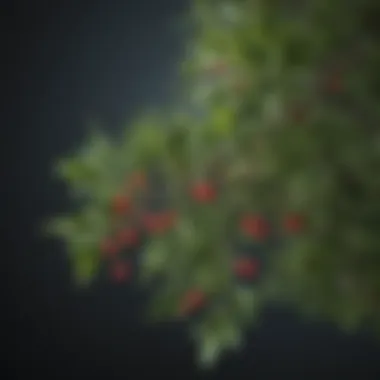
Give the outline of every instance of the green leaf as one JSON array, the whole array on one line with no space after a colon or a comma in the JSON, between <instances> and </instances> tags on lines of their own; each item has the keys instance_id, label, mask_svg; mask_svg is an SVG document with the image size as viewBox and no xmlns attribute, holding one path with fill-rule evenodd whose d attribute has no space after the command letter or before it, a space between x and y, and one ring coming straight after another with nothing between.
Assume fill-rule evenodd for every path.
<instances>
[{"instance_id":1,"label":"green leaf","mask_svg":"<svg viewBox=\"0 0 380 380\"><path fill-rule=\"evenodd\" d=\"M74 280L78 285L83 286L88 286L90 282L96 274L99 267L99 260L97 256L95 251L90 251L85 253L77 253L76 257L72 257L73 274Z\"/></svg>"},{"instance_id":2,"label":"green leaf","mask_svg":"<svg viewBox=\"0 0 380 380\"><path fill-rule=\"evenodd\" d=\"M180 127L171 129L167 131L166 150L166 155L167 165L170 170L176 174L179 172L182 177L183 173L189 168L188 149L188 143L189 129L185 127L181 126Z\"/></svg>"},{"instance_id":3,"label":"green leaf","mask_svg":"<svg viewBox=\"0 0 380 380\"><path fill-rule=\"evenodd\" d=\"M202 240L202 236L196 227L194 223L190 218L187 219L183 217L178 221L176 228L175 227L176 238L179 244L184 247L185 251L192 252L196 251L201 248Z\"/></svg>"},{"instance_id":4,"label":"green leaf","mask_svg":"<svg viewBox=\"0 0 380 380\"><path fill-rule=\"evenodd\" d=\"M212 127L217 136L226 137L231 136L235 128L235 116L234 111L226 107L218 107L212 110Z\"/></svg>"},{"instance_id":5,"label":"green leaf","mask_svg":"<svg viewBox=\"0 0 380 380\"><path fill-rule=\"evenodd\" d=\"M71 238L68 245L70 261L71 261L73 279L76 284L80 286L88 286L98 270L100 262L100 257L96 243L91 235L82 235L79 237L76 236Z\"/></svg>"},{"instance_id":6,"label":"green leaf","mask_svg":"<svg viewBox=\"0 0 380 380\"><path fill-rule=\"evenodd\" d=\"M49 222L46 228L48 233L64 239L68 252L72 266L74 281L79 285L87 285L96 273L99 266L100 257L98 249L98 243L108 230L107 221L103 214L98 208L91 206L87 206L79 213L75 215L60 217Z\"/></svg>"},{"instance_id":7,"label":"green leaf","mask_svg":"<svg viewBox=\"0 0 380 380\"><path fill-rule=\"evenodd\" d=\"M216 334L212 332L206 332L202 338L199 350L199 363L201 367L205 368L209 368L214 366L219 358L222 350L222 346L220 340Z\"/></svg>"},{"instance_id":8,"label":"green leaf","mask_svg":"<svg viewBox=\"0 0 380 380\"><path fill-rule=\"evenodd\" d=\"M112 161L112 159L114 150L110 142L106 136L100 132L94 131L90 136L85 145L83 146L78 154L72 156L62 160L58 164L56 170L61 177L69 182L74 182L81 180L88 180L98 175L106 169L109 170L109 165Z\"/></svg>"},{"instance_id":9,"label":"green leaf","mask_svg":"<svg viewBox=\"0 0 380 380\"><path fill-rule=\"evenodd\" d=\"M345 305L345 308L342 304L337 316L337 318L339 325L345 332L350 333L355 332L363 321L362 319L363 315L361 308L356 306L352 303L351 305Z\"/></svg>"},{"instance_id":10,"label":"green leaf","mask_svg":"<svg viewBox=\"0 0 380 380\"><path fill-rule=\"evenodd\" d=\"M140 274L142 282L149 282L154 278L161 273L165 272L168 259L169 253L168 247L165 240L157 239L151 241L141 254L142 254L142 261Z\"/></svg>"},{"instance_id":11,"label":"green leaf","mask_svg":"<svg viewBox=\"0 0 380 380\"><path fill-rule=\"evenodd\" d=\"M132 156L135 158L135 163L144 165L148 163L154 163L157 159L161 158L165 155L166 145L166 140L167 136L163 129L159 124L154 122L152 118L147 118L142 120L134 126L132 133L130 135L130 139L128 146Z\"/></svg>"},{"instance_id":12,"label":"green leaf","mask_svg":"<svg viewBox=\"0 0 380 380\"><path fill-rule=\"evenodd\" d=\"M233 4L232 2L225 2L221 4L221 13L222 19L226 22L231 25L236 25L240 22L243 21L245 16L243 8L237 4Z\"/></svg>"},{"instance_id":13,"label":"green leaf","mask_svg":"<svg viewBox=\"0 0 380 380\"><path fill-rule=\"evenodd\" d=\"M71 184L75 184L79 182L82 182L87 180L94 179L96 172L93 167L89 166L81 157L73 157L61 161L57 166L57 171L60 177L67 181Z\"/></svg>"},{"instance_id":14,"label":"green leaf","mask_svg":"<svg viewBox=\"0 0 380 380\"><path fill-rule=\"evenodd\" d=\"M151 322L159 322L170 318L174 318L178 317L178 304L179 300L183 293L185 289L185 284L180 285L175 287L169 282L165 283L156 286L155 295L151 299L148 305L147 316L147 320Z\"/></svg>"},{"instance_id":15,"label":"green leaf","mask_svg":"<svg viewBox=\"0 0 380 380\"><path fill-rule=\"evenodd\" d=\"M193 275L192 275L194 286L199 287L204 290L213 292L213 291L217 290L218 284L216 281L218 277L218 273L214 273L216 272L212 266L210 265L200 265L202 266L198 266L193 272Z\"/></svg>"},{"instance_id":16,"label":"green leaf","mask_svg":"<svg viewBox=\"0 0 380 380\"><path fill-rule=\"evenodd\" d=\"M223 333L223 341L225 342L226 346L232 348L232 349L236 349L240 348L243 342L242 332L240 328L236 325L230 323L225 326Z\"/></svg>"},{"instance_id":17,"label":"green leaf","mask_svg":"<svg viewBox=\"0 0 380 380\"><path fill-rule=\"evenodd\" d=\"M67 238L71 236L77 232L78 226L78 221L72 216L61 216L63 217L58 217L47 222L46 226L43 228L46 234L51 236L63 238Z\"/></svg>"},{"instance_id":18,"label":"green leaf","mask_svg":"<svg viewBox=\"0 0 380 380\"><path fill-rule=\"evenodd\" d=\"M221 307L215 309L210 321L215 329L217 331L224 348L232 348L237 349L242 343L242 331L237 319L232 310Z\"/></svg>"},{"instance_id":19,"label":"green leaf","mask_svg":"<svg viewBox=\"0 0 380 380\"><path fill-rule=\"evenodd\" d=\"M242 287L237 287L234 293L235 295L235 299L237 311L240 320L244 323L248 321L253 322L256 317L257 317L260 310L259 296L258 296L257 292L253 289Z\"/></svg>"},{"instance_id":20,"label":"green leaf","mask_svg":"<svg viewBox=\"0 0 380 380\"><path fill-rule=\"evenodd\" d=\"M83 147L82 152L84 162L88 164L88 166L96 168L105 166L106 162L108 162L111 157L112 159L112 154L114 151L114 147L111 143L109 139L103 132L96 130L92 132L86 145Z\"/></svg>"},{"instance_id":21,"label":"green leaf","mask_svg":"<svg viewBox=\"0 0 380 380\"><path fill-rule=\"evenodd\" d=\"M193 336L198 346L198 360L201 367L206 368L213 367L220 358L222 353L230 349L237 349L242 343L242 337L241 330L236 324L231 315L224 310L214 311L206 315L204 321L199 324L193 331Z\"/></svg>"}]
</instances>

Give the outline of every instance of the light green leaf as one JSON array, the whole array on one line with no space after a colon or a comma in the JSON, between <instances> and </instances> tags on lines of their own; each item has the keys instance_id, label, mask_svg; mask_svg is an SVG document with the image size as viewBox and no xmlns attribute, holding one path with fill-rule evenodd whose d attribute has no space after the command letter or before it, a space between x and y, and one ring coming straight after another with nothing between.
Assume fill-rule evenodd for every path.
<instances>
[{"instance_id":1,"label":"light green leaf","mask_svg":"<svg viewBox=\"0 0 380 380\"><path fill-rule=\"evenodd\" d=\"M233 349L237 349L242 346L243 341L242 330L235 325L230 324L225 327L223 339L229 347Z\"/></svg>"},{"instance_id":2,"label":"light green leaf","mask_svg":"<svg viewBox=\"0 0 380 380\"><path fill-rule=\"evenodd\" d=\"M283 122L284 114L284 109L283 102L279 95L280 94L272 93L267 96L264 101L263 108L263 116L265 121L268 122L268 125L279 125L282 120Z\"/></svg>"},{"instance_id":3,"label":"light green leaf","mask_svg":"<svg viewBox=\"0 0 380 380\"><path fill-rule=\"evenodd\" d=\"M147 319L151 322L158 322L170 318L174 318L178 317L178 301L184 290L183 286L175 287L169 283L164 285L158 285L158 288L156 287L155 295L150 301L148 305Z\"/></svg>"},{"instance_id":4,"label":"light green leaf","mask_svg":"<svg viewBox=\"0 0 380 380\"><path fill-rule=\"evenodd\" d=\"M197 104L202 104L209 99L215 90L215 86L216 85L207 83L203 84L201 83L197 85L197 87L193 90L192 99L196 105Z\"/></svg>"},{"instance_id":5,"label":"light green leaf","mask_svg":"<svg viewBox=\"0 0 380 380\"><path fill-rule=\"evenodd\" d=\"M114 147L109 140L108 137L101 132L95 130L90 137L88 142L82 150L82 159L85 164L89 167L96 168L100 168L105 166L109 162L113 155Z\"/></svg>"},{"instance_id":6,"label":"light green leaf","mask_svg":"<svg viewBox=\"0 0 380 380\"><path fill-rule=\"evenodd\" d=\"M348 307L344 308L342 304L342 306L337 317L340 327L346 332L351 333L357 330L360 325L362 322L362 310L360 307L356 307L353 305L349 305L352 307Z\"/></svg>"},{"instance_id":7,"label":"light green leaf","mask_svg":"<svg viewBox=\"0 0 380 380\"><path fill-rule=\"evenodd\" d=\"M239 22L240 22L244 19L244 15L243 8L238 6L237 4L233 4L232 2L226 2L222 4L221 5L221 14L224 20L230 23L235 25Z\"/></svg>"},{"instance_id":8,"label":"light green leaf","mask_svg":"<svg viewBox=\"0 0 380 380\"><path fill-rule=\"evenodd\" d=\"M69 182L75 184L76 182L91 179L93 179L96 173L94 170L94 168L88 165L83 161L81 157L73 157L61 161L57 166L57 171L60 177Z\"/></svg>"},{"instance_id":9,"label":"light green leaf","mask_svg":"<svg viewBox=\"0 0 380 380\"><path fill-rule=\"evenodd\" d=\"M99 266L99 262L95 251L90 252L78 254L74 257L72 257L72 261L74 281L81 286L87 286L93 278L97 271Z\"/></svg>"},{"instance_id":10,"label":"light green leaf","mask_svg":"<svg viewBox=\"0 0 380 380\"><path fill-rule=\"evenodd\" d=\"M63 217L58 217L49 221L44 229L47 234L57 237L63 238L67 238L71 236L77 232L78 226L78 221L72 216L61 216Z\"/></svg>"},{"instance_id":11,"label":"light green leaf","mask_svg":"<svg viewBox=\"0 0 380 380\"><path fill-rule=\"evenodd\" d=\"M186 249L191 251L198 248L200 243L199 240L199 235L195 226L193 222L182 217L178 222L175 230L176 232L177 238Z\"/></svg>"},{"instance_id":12,"label":"light green leaf","mask_svg":"<svg viewBox=\"0 0 380 380\"><path fill-rule=\"evenodd\" d=\"M98 251L96 242L91 234L87 235L83 234L79 237L71 238L68 245L69 255L72 267L73 281L80 286L87 286L98 270L100 262L100 256Z\"/></svg>"},{"instance_id":13,"label":"light green leaf","mask_svg":"<svg viewBox=\"0 0 380 380\"><path fill-rule=\"evenodd\" d=\"M134 156L137 164L142 163L142 164L161 157L165 154L166 142L166 134L159 124L153 122L149 118L136 124L130 136L130 140L128 145L132 156Z\"/></svg>"},{"instance_id":14,"label":"light green leaf","mask_svg":"<svg viewBox=\"0 0 380 380\"><path fill-rule=\"evenodd\" d=\"M231 318L231 316L226 314L223 309L222 313L215 312L208 315L207 319L202 322L193 332L193 336L198 344L199 350L199 354L198 359L201 366L205 368L209 368L215 365L218 360L219 360L222 353L229 349L236 349L242 344L242 336L241 331L239 328Z\"/></svg>"},{"instance_id":15,"label":"light green leaf","mask_svg":"<svg viewBox=\"0 0 380 380\"><path fill-rule=\"evenodd\" d=\"M214 131L220 136L225 137L231 135L235 128L235 116L234 112L230 109L226 107L221 107L219 108L215 108L212 112L212 123Z\"/></svg>"},{"instance_id":16,"label":"light green leaf","mask_svg":"<svg viewBox=\"0 0 380 380\"><path fill-rule=\"evenodd\" d=\"M193 278L194 286L199 287L207 291L214 291L218 284L216 282L218 273L215 273L215 270L212 270L212 267L208 265L201 265L203 266L198 266L194 271Z\"/></svg>"},{"instance_id":17,"label":"light green leaf","mask_svg":"<svg viewBox=\"0 0 380 380\"><path fill-rule=\"evenodd\" d=\"M168 260L169 254L169 250L165 240L161 240L157 239L150 242L148 246L144 250L142 253L141 278L143 282L145 281L149 281L158 274L163 273L166 269L166 264Z\"/></svg>"},{"instance_id":18,"label":"light green leaf","mask_svg":"<svg viewBox=\"0 0 380 380\"><path fill-rule=\"evenodd\" d=\"M243 287L238 287L235 292L236 302L237 309L242 320L244 321L251 320L256 317L259 310L259 298L255 291L255 290Z\"/></svg>"},{"instance_id":19,"label":"light green leaf","mask_svg":"<svg viewBox=\"0 0 380 380\"><path fill-rule=\"evenodd\" d=\"M236 349L241 345L242 341L242 333L241 329L238 325L237 321L231 311L224 308L215 311L214 317L215 319L213 323L215 330L218 334L222 343L225 349L230 348Z\"/></svg>"},{"instance_id":20,"label":"light green leaf","mask_svg":"<svg viewBox=\"0 0 380 380\"><path fill-rule=\"evenodd\" d=\"M214 366L219 358L223 348L220 340L216 333L211 331L209 331L204 333L204 334L200 341L199 354L198 360L200 365L204 368L209 368Z\"/></svg>"}]
</instances>

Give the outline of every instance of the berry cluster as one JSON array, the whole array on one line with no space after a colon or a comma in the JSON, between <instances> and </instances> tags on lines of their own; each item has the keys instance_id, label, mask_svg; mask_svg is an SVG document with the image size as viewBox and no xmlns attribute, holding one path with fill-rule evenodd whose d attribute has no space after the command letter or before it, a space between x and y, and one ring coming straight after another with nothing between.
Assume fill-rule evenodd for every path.
<instances>
[{"instance_id":1,"label":"berry cluster","mask_svg":"<svg viewBox=\"0 0 380 380\"><path fill-rule=\"evenodd\" d=\"M172 211L168 210L157 212L143 211L137 200L142 195L146 194L148 187L147 176L143 173L139 172L133 174L129 180L125 185L123 191L113 197L110 203L110 210L112 223L114 226L111 233L100 243L100 249L102 257L108 265L110 278L117 283L125 282L131 278L133 273L133 266L132 262L133 254L141 245L146 234L156 236L164 233L169 230L174 225L176 218L176 213Z\"/></svg>"},{"instance_id":2,"label":"berry cluster","mask_svg":"<svg viewBox=\"0 0 380 380\"><path fill-rule=\"evenodd\" d=\"M178 218L177 211L168 209L161 211L142 211L135 201L135 196L147 191L148 185L145 175L139 173L132 176L131 180L127 183L125 192L117 195L111 200L111 212L117 226L111 235L103 241L100 248L102 256L109 265L109 272L111 279L117 283L125 282L130 279L133 273L132 252L140 246L145 235L153 237L164 234L174 227ZM239 229L244 236L259 243L263 243L271 236L271 226L265 218L257 214L244 214L240 220ZM231 270L239 280L249 282L258 278L261 268L261 264L258 258L243 255L234 259ZM218 199L218 189L212 182L204 180L195 182L189 190L190 197L198 205L212 204ZM178 307L178 313L183 316L190 315L200 310L206 305L207 295L200 289L189 289L183 296ZM304 223L303 216L296 214L286 215L282 224L284 229L288 233L295 234L302 230Z\"/></svg>"}]
</instances>

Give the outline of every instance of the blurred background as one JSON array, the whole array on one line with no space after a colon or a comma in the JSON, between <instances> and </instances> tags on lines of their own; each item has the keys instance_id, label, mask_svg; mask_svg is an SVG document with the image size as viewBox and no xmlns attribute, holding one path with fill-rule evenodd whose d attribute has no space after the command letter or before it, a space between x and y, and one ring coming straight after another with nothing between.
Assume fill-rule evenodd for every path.
<instances>
[{"instance_id":1,"label":"blurred background","mask_svg":"<svg viewBox=\"0 0 380 380\"><path fill-rule=\"evenodd\" d=\"M0 4L2 49L1 89L3 93L1 136L1 214L4 218L2 225L2 276L4 280L2 310L3 344L2 369L9 379L37 376L53 379L137 379L145 377L243 379L247 378L270 379L290 375L294 378L320 378L326 374L339 378L351 374L362 379L380 379L380 346L367 335L345 336L329 325L306 323L287 311L272 309L265 312L261 328L247 333L247 342L243 351L227 355L218 368L208 373L200 373L195 369L193 348L183 327L174 325L149 326L143 323L142 293L129 286L117 287L101 280L87 291L80 293L70 287L68 265L63 247L56 242L45 240L38 236L40 223L46 218L70 207L65 186L52 178L52 167L56 159L78 148L87 134L87 121L96 118L109 135L115 135L144 110L174 104L179 96L180 86L178 67L184 55L188 33L181 19L190 7L190 0L94 0L90 2L77 0L31 1L4 1Z\"/></svg>"}]
</instances>

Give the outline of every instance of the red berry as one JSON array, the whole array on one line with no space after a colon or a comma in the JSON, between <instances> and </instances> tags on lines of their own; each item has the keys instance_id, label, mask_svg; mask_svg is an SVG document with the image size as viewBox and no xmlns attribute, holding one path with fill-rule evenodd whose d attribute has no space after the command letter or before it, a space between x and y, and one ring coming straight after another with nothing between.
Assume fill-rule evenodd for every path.
<instances>
[{"instance_id":1,"label":"red berry","mask_svg":"<svg viewBox=\"0 0 380 380\"><path fill-rule=\"evenodd\" d=\"M337 78L334 78L329 81L328 89L329 88L329 93L338 93L342 91L342 85L341 81Z\"/></svg>"},{"instance_id":2,"label":"red berry","mask_svg":"<svg viewBox=\"0 0 380 380\"><path fill-rule=\"evenodd\" d=\"M177 213L174 211L169 211L171 210L164 212L161 215L161 220L164 225L168 228L172 227L176 221L177 217Z\"/></svg>"},{"instance_id":3,"label":"red berry","mask_svg":"<svg viewBox=\"0 0 380 380\"><path fill-rule=\"evenodd\" d=\"M112 239L108 238L101 243L101 247L100 247L102 255L106 258L114 258L119 253L120 249L119 244L118 246L117 242Z\"/></svg>"},{"instance_id":4,"label":"red berry","mask_svg":"<svg viewBox=\"0 0 380 380\"><path fill-rule=\"evenodd\" d=\"M216 197L216 191L214 187L210 184L206 182L199 182L192 187L191 192L193 199L194 199L199 202L203 203L207 203L213 201Z\"/></svg>"},{"instance_id":5,"label":"red berry","mask_svg":"<svg viewBox=\"0 0 380 380\"><path fill-rule=\"evenodd\" d=\"M244 217L241 222L241 229L248 235L259 240L262 240L268 237L270 231L269 226L269 225L262 217L258 216L253 216L249 215L249 216Z\"/></svg>"},{"instance_id":6,"label":"red berry","mask_svg":"<svg viewBox=\"0 0 380 380\"><path fill-rule=\"evenodd\" d=\"M296 123L301 123L305 121L306 117L306 109L300 106L295 106L290 112L292 121Z\"/></svg>"},{"instance_id":7,"label":"red berry","mask_svg":"<svg viewBox=\"0 0 380 380\"><path fill-rule=\"evenodd\" d=\"M234 271L237 276L242 278L251 279L257 276L260 267L259 262L258 260L251 258L240 258L235 261L234 266Z\"/></svg>"},{"instance_id":8,"label":"red berry","mask_svg":"<svg viewBox=\"0 0 380 380\"><path fill-rule=\"evenodd\" d=\"M131 202L128 196L122 195L116 195L112 201L112 209L114 213L118 215L122 215L127 214L131 207Z\"/></svg>"},{"instance_id":9,"label":"red berry","mask_svg":"<svg viewBox=\"0 0 380 380\"><path fill-rule=\"evenodd\" d=\"M164 212L148 214L144 216L143 221L145 227L149 232L154 233L164 233L173 226L175 222L177 217L176 212L172 211L164 211Z\"/></svg>"},{"instance_id":10,"label":"red berry","mask_svg":"<svg viewBox=\"0 0 380 380\"><path fill-rule=\"evenodd\" d=\"M296 233L300 232L303 228L305 223L304 217L302 215L298 214L290 214L285 217L283 222L284 228L287 232L292 233Z\"/></svg>"},{"instance_id":11,"label":"red berry","mask_svg":"<svg viewBox=\"0 0 380 380\"><path fill-rule=\"evenodd\" d=\"M337 94L342 92L343 90L343 83L341 75L337 73L334 73L327 78L325 86L326 86L326 90L331 94Z\"/></svg>"},{"instance_id":12,"label":"red berry","mask_svg":"<svg viewBox=\"0 0 380 380\"><path fill-rule=\"evenodd\" d=\"M128 227L126 227L119 232L118 237L118 241L123 245L130 246L135 246L138 244L139 240L139 235L138 231L134 228Z\"/></svg>"},{"instance_id":13,"label":"red berry","mask_svg":"<svg viewBox=\"0 0 380 380\"><path fill-rule=\"evenodd\" d=\"M146 229L150 232L151 232L157 229L157 216L154 214L145 214L143 217L143 224Z\"/></svg>"},{"instance_id":14,"label":"red berry","mask_svg":"<svg viewBox=\"0 0 380 380\"><path fill-rule=\"evenodd\" d=\"M110 273L111 279L115 282L120 283L125 281L128 280L131 275L131 266L126 262L121 261L117 261L113 263L112 264L110 268Z\"/></svg>"},{"instance_id":15,"label":"red berry","mask_svg":"<svg viewBox=\"0 0 380 380\"><path fill-rule=\"evenodd\" d=\"M193 312L198 310L202 307L204 306L206 299L205 295L202 291L197 289L192 289L194 290L189 290L185 295L182 300L179 307L179 313L182 315L186 315Z\"/></svg>"},{"instance_id":16,"label":"red berry","mask_svg":"<svg viewBox=\"0 0 380 380\"><path fill-rule=\"evenodd\" d=\"M247 81L243 80L240 80L233 85L233 89L239 93L245 92L248 88L249 90L250 85Z\"/></svg>"},{"instance_id":17,"label":"red berry","mask_svg":"<svg viewBox=\"0 0 380 380\"><path fill-rule=\"evenodd\" d=\"M147 181L146 176L144 172L137 172L132 175L130 183L131 183L132 190L142 190L146 188Z\"/></svg>"},{"instance_id":18,"label":"red berry","mask_svg":"<svg viewBox=\"0 0 380 380\"><path fill-rule=\"evenodd\" d=\"M225 75L229 68L229 66L225 61L221 60L218 61L209 66L208 71L213 74L220 75Z\"/></svg>"}]
</instances>

